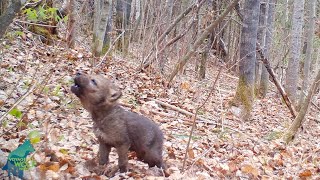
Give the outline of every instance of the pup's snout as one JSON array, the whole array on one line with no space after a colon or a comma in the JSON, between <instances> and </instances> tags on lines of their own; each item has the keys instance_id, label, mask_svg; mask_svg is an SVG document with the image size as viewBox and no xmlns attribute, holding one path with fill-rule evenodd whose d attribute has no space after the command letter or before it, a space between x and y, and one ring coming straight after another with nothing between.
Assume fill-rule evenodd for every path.
<instances>
[{"instance_id":1,"label":"pup's snout","mask_svg":"<svg viewBox=\"0 0 320 180\"><path fill-rule=\"evenodd\" d=\"M81 72L77 72L76 75L76 76L80 76L82 73Z\"/></svg>"}]
</instances>

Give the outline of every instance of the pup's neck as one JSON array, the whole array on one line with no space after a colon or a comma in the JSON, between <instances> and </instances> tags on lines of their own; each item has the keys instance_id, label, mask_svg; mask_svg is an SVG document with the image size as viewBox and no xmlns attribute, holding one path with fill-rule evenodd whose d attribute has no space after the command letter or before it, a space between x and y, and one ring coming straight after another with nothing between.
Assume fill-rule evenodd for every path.
<instances>
[{"instance_id":1,"label":"pup's neck","mask_svg":"<svg viewBox=\"0 0 320 180\"><path fill-rule=\"evenodd\" d=\"M93 109L92 110L90 113L92 117L93 121L97 123L105 119L106 119L107 116L120 109L122 107L117 103L115 104L113 104L109 106L97 107Z\"/></svg>"}]
</instances>

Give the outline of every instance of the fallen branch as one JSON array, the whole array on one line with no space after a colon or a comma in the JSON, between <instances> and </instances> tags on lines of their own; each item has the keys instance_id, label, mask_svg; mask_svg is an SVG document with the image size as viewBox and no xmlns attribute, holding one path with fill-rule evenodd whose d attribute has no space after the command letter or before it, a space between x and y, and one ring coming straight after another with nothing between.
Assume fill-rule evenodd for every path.
<instances>
[{"instance_id":1,"label":"fallen branch","mask_svg":"<svg viewBox=\"0 0 320 180\"><path fill-rule=\"evenodd\" d=\"M59 26L56 26L50 25L35 23L26 21L18 20L14 20L14 22L19 22L20 23L32 25L44 27L50 27L55 28Z\"/></svg>"},{"instance_id":2,"label":"fallen branch","mask_svg":"<svg viewBox=\"0 0 320 180\"><path fill-rule=\"evenodd\" d=\"M159 104L163 106L165 106L173 110L177 111L181 113L189 116L193 116L194 114L185 110L175 106L161 101L156 99L150 98L147 99L153 101L154 101ZM201 117L197 117L197 119L203 121L204 123L213 124L217 124L211 120Z\"/></svg>"},{"instance_id":3,"label":"fallen branch","mask_svg":"<svg viewBox=\"0 0 320 180\"><path fill-rule=\"evenodd\" d=\"M320 70L319 70L316 77L309 90L308 91L306 98L304 98L300 109L298 114L295 118L292 124L283 137L284 140L287 144L293 140L298 130L301 126L304 121L306 115L308 111L309 107L312 97L316 91L320 84Z\"/></svg>"},{"instance_id":4,"label":"fallen branch","mask_svg":"<svg viewBox=\"0 0 320 180\"><path fill-rule=\"evenodd\" d=\"M295 119L296 115L296 111L291 101L286 93L284 89L277 79L275 74L268 60L264 55L263 51L260 45L260 44L257 43L257 50L265 66L273 81L280 93L284 101L288 108L289 108L290 112Z\"/></svg>"}]
</instances>

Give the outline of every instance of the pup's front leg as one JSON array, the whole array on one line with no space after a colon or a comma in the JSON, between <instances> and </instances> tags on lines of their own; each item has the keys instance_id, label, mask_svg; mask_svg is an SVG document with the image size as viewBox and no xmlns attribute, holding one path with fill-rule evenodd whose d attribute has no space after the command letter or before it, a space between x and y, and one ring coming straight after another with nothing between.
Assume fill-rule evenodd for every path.
<instances>
[{"instance_id":1,"label":"pup's front leg","mask_svg":"<svg viewBox=\"0 0 320 180\"><path fill-rule=\"evenodd\" d=\"M99 137L99 164L101 165L108 164L109 160L109 154L111 150L111 146L108 145L103 142L105 141L102 141Z\"/></svg>"},{"instance_id":2,"label":"pup's front leg","mask_svg":"<svg viewBox=\"0 0 320 180\"><path fill-rule=\"evenodd\" d=\"M116 147L119 158L118 161L118 165L121 173L125 172L129 169L127 169L128 161L128 154L129 148L130 146L126 144L123 144L123 145Z\"/></svg>"}]
</instances>

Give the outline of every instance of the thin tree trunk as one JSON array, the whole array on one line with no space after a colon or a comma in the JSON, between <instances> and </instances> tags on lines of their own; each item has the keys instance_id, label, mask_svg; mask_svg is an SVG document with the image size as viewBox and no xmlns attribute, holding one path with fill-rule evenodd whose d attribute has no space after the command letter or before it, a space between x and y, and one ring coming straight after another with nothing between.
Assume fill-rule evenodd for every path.
<instances>
[{"instance_id":1,"label":"thin tree trunk","mask_svg":"<svg viewBox=\"0 0 320 180\"><path fill-rule=\"evenodd\" d=\"M258 33L257 38L258 42L265 53L265 47L266 29L267 13L267 8L268 0L262 0L261 4L260 5L259 23ZM256 61L255 78L255 84L256 88L254 88L258 91L259 90L261 74L261 67L262 65L260 61ZM258 94L257 92L256 94Z\"/></svg>"},{"instance_id":2,"label":"thin tree trunk","mask_svg":"<svg viewBox=\"0 0 320 180\"><path fill-rule=\"evenodd\" d=\"M136 8L135 9L136 13L135 22L133 26L133 30L131 34L131 40L135 41L139 40L140 35L136 35L137 30L141 22L142 16L142 3L141 1L143 0L136 0L135 5Z\"/></svg>"},{"instance_id":3,"label":"thin tree trunk","mask_svg":"<svg viewBox=\"0 0 320 180\"><path fill-rule=\"evenodd\" d=\"M290 98L294 105L296 105L297 90L297 86L299 75L298 76L299 65L301 46L301 42L302 30L303 22L304 4L304 0L294 0L293 20L292 29L292 36L291 53L291 57L289 61L288 66L286 77L286 90Z\"/></svg>"},{"instance_id":4,"label":"thin tree trunk","mask_svg":"<svg viewBox=\"0 0 320 180\"><path fill-rule=\"evenodd\" d=\"M169 75L168 79L169 85L180 69L184 68L183 67L187 62L190 58L194 54L197 49L203 42L218 24L222 22L224 18L225 18L238 2L240 0L234 0L234 1L230 3L230 4L222 14L218 17L216 21L215 21L206 28L190 49L186 54L176 65L172 73Z\"/></svg>"},{"instance_id":5,"label":"thin tree trunk","mask_svg":"<svg viewBox=\"0 0 320 180\"><path fill-rule=\"evenodd\" d=\"M311 87L308 92L308 93L301 106L301 108L297 116L292 124L284 136L284 140L287 144L288 143L293 140L295 135L302 124L305 117L308 111L312 96L313 96L319 86L320 82L320 71L318 71L317 75Z\"/></svg>"},{"instance_id":6,"label":"thin tree trunk","mask_svg":"<svg viewBox=\"0 0 320 180\"><path fill-rule=\"evenodd\" d=\"M94 27L93 46L93 52L94 56L98 57L101 55L103 47L103 43L106 29L108 20L108 14L110 7L112 4L112 0L103 0L102 4L100 4L100 0L95 0L95 4Z\"/></svg>"},{"instance_id":7,"label":"thin tree trunk","mask_svg":"<svg viewBox=\"0 0 320 180\"><path fill-rule=\"evenodd\" d=\"M268 60L270 56L270 54L271 44L273 32L273 20L275 5L275 0L269 0L268 7L267 24L266 28L267 27L265 43L265 55ZM260 85L259 90L260 94L263 98L266 97L267 91L268 91L269 81L269 75L268 71L265 66L262 66L261 73Z\"/></svg>"},{"instance_id":8,"label":"thin tree trunk","mask_svg":"<svg viewBox=\"0 0 320 180\"><path fill-rule=\"evenodd\" d=\"M112 1L110 6L109 5L108 14L106 29L104 37L102 52L103 54L109 50L111 43L110 33L112 29L112 19L113 9L113 5L112 3L115 3Z\"/></svg>"},{"instance_id":9,"label":"thin tree trunk","mask_svg":"<svg viewBox=\"0 0 320 180\"><path fill-rule=\"evenodd\" d=\"M76 28L76 23L75 19L76 14L75 10L76 12L75 4L74 0L69 0L69 4L68 8L69 14L68 24L67 33L67 43L69 48L74 48L75 44Z\"/></svg>"},{"instance_id":10,"label":"thin tree trunk","mask_svg":"<svg viewBox=\"0 0 320 180\"><path fill-rule=\"evenodd\" d=\"M308 16L307 35L307 42L306 57L304 62L303 77L302 86L299 103L298 102L298 107L297 109L299 110L305 97L305 92L307 91L309 79L310 64L312 59L313 46L313 42L315 27L315 14L316 0L309 0L308 5Z\"/></svg>"},{"instance_id":11,"label":"thin tree trunk","mask_svg":"<svg viewBox=\"0 0 320 180\"><path fill-rule=\"evenodd\" d=\"M171 20L172 18L173 12L174 0L166 0L166 7L168 14L168 16L169 20ZM170 23L170 21L169 21L168 22L168 26Z\"/></svg>"},{"instance_id":12,"label":"thin tree trunk","mask_svg":"<svg viewBox=\"0 0 320 180\"><path fill-rule=\"evenodd\" d=\"M129 33L127 31L130 19L131 7L132 0L117 0L116 3L116 19L115 25L117 30L121 29L122 30L117 32L119 36L122 32L123 33L122 37L121 36L121 41L117 42L117 49L121 51L124 55L127 54L128 50L129 42ZM123 31L125 31L124 34Z\"/></svg>"}]
</instances>

